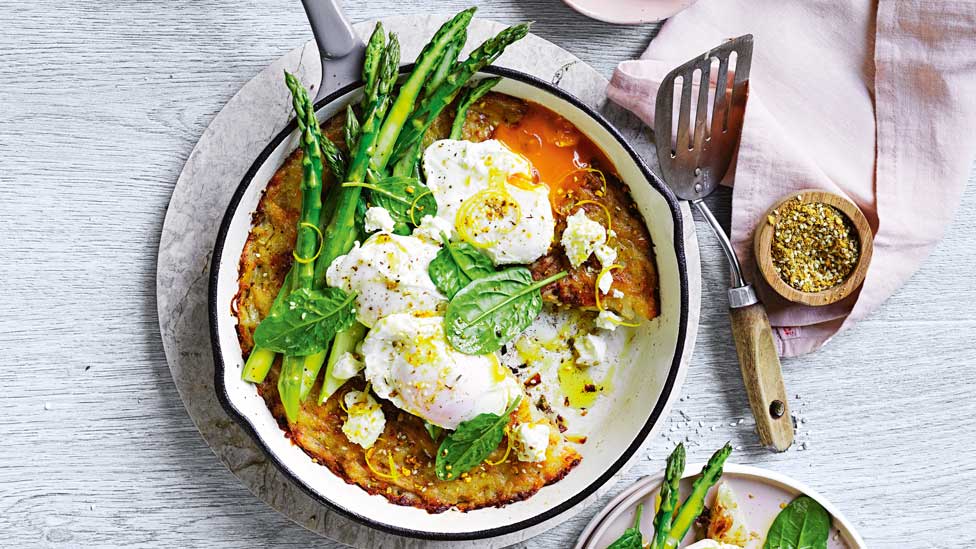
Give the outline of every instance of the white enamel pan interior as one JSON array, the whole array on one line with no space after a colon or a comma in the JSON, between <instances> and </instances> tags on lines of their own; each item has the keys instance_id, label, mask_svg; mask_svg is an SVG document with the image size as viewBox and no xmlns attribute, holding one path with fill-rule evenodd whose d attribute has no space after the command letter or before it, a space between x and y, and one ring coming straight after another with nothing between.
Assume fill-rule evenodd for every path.
<instances>
[{"instance_id":1,"label":"white enamel pan interior","mask_svg":"<svg viewBox=\"0 0 976 549\"><path fill-rule=\"evenodd\" d=\"M554 525L609 487L608 481L638 457L646 441L657 431L684 376L681 358L687 339L689 292L678 202L608 122L580 101L548 83L516 71L490 67L480 76L497 75L504 77L494 90L538 103L566 117L606 153L629 188L649 228L655 247L660 279L661 317L641 326L634 337L630 363L618 365L615 382L613 420L590 433L587 442L579 448L584 459L569 475L524 501L497 508L487 508L464 513L453 510L434 515L420 509L391 504L381 495L370 495L356 485L348 484L312 459L286 437L252 385L240 379L244 362L231 305L238 288L239 259L249 231L252 217L268 181L299 141L294 122L270 143L246 175L228 207L215 245L210 284L210 320L216 370L215 386L224 408L249 432L277 466L311 496L340 513L375 528L398 535L437 540L466 540L496 537L529 528L536 533ZM318 119L325 121L361 96L359 85L340 90L317 104Z\"/></svg>"}]
</instances>

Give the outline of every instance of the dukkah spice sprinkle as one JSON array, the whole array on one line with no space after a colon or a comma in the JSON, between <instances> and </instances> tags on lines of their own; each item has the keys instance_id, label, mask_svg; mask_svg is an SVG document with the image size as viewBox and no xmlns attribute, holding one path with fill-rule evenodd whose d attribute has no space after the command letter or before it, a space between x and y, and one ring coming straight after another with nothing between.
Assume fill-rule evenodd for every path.
<instances>
[{"instance_id":1,"label":"dukkah spice sprinkle","mask_svg":"<svg viewBox=\"0 0 976 549\"><path fill-rule=\"evenodd\" d=\"M774 266L780 277L793 288L806 292L820 292L842 283L856 266L860 252L859 240L855 229L848 218L835 207L819 202L802 202L801 197L797 197L782 205L768 217L768 222L775 227L771 251Z\"/></svg>"}]
</instances>

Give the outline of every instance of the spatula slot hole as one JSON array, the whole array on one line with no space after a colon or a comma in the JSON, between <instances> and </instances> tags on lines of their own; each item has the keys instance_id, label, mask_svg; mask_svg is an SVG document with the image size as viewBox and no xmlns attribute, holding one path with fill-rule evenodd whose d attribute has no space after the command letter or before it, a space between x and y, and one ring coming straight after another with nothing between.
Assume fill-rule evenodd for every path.
<instances>
[{"instance_id":1,"label":"spatula slot hole","mask_svg":"<svg viewBox=\"0 0 976 549\"><path fill-rule=\"evenodd\" d=\"M722 91L724 107L720 115L722 124L721 128L723 133L728 131L729 112L731 109L731 103L737 57L737 52L733 51L729 55L727 70L721 75Z\"/></svg>"},{"instance_id":2,"label":"spatula slot hole","mask_svg":"<svg viewBox=\"0 0 976 549\"><path fill-rule=\"evenodd\" d=\"M692 87L692 98L690 106L690 112L689 123L692 129L689 131L687 147L689 151L694 150L699 124L697 123L700 100L700 96L703 88L701 84L703 72L700 68L695 68L690 79L690 84ZM707 95L707 84L704 89Z\"/></svg>"},{"instance_id":3,"label":"spatula slot hole","mask_svg":"<svg viewBox=\"0 0 976 549\"><path fill-rule=\"evenodd\" d=\"M717 57L711 57L709 61L708 79L702 81L702 86L707 88L708 92L706 105L707 105L704 141L708 142L711 138L713 120L715 112L716 96L719 88L717 84L719 71L720 62Z\"/></svg>"},{"instance_id":4,"label":"spatula slot hole","mask_svg":"<svg viewBox=\"0 0 976 549\"><path fill-rule=\"evenodd\" d=\"M679 118L679 109L671 108L671 134L670 139L671 157L675 158L677 154L677 141ZM673 79L672 98L672 105L680 105L682 89L684 78L679 75Z\"/></svg>"}]
</instances>

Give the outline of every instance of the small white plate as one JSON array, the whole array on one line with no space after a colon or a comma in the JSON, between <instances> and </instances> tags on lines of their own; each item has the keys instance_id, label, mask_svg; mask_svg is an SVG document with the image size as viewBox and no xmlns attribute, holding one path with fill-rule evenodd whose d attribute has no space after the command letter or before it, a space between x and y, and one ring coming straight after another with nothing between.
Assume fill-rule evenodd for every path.
<instances>
[{"instance_id":1,"label":"small white plate","mask_svg":"<svg viewBox=\"0 0 976 549\"><path fill-rule=\"evenodd\" d=\"M775 472L748 466L730 464L725 466L721 482L727 482L737 494L740 507L745 512L745 519L750 529L764 535L784 505L802 493L814 499L824 507L833 518L832 531L828 541L828 549L859 549L867 546L851 525L835 507L819 494L800 482ZM637 503L644 503L644 512L641 521L641 530L646 536L653 532L653 508L664 474L662 470L657 474L642 479L619 495L591 520L581 535L574 549L604 549L634 523ZM693 479L699 475L704 463L687 465L681 484L681 490L683 497L689 492ZM691 545L693 538L691 531L681 546ZM714 495L714 487L706 500L710 504Z\"/></svg>"},{"instance_id":2,"label":"small white plate","mask_svg":"<svg viewBox=\"0 0 976 549\"><path fill-rule=\"evenodd\" d=\"M591 18L606 22L619 24L632 25L659 21L668 18L694 4L696 0L562 0L568 5L578 12Z\"/></svg>"}]
</instances>

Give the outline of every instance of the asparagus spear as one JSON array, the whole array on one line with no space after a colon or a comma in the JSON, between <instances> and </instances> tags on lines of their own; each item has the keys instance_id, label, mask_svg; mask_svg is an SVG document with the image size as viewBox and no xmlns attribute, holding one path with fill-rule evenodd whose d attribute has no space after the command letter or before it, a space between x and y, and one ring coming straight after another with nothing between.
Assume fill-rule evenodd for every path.
<instances>
[{"instance_id":1,"label":"asparagus spear","mask_svg":"<svg viewBox=\"0 0 976 549\"><path fill-rule=\"evenodd\" d=\"M323 233L329 235L329 239L322 245L322 250L313 268L312 282L309 287L324 285L327 268L336 257L347 252L357 236L355 214L359 199L359 193L349 193L351 189L336 185L334 199L330 205L334 210ZM391 35L390 44L385 48L377 85L377 95L369 109L369 115L361 129L361 135L352 164L342 179L358 178L362 181L369 158L369 152L372 141L370 135L375 136L375 132L388 104L386 96L395 81L399 58L399 45L395 35ZM309 393L327 355L323 352L305 357L285 356L279 381L279 393L288 418L296 418L302 401Z\"/></svg>"},{"instance_id":2,"label":"asparagus spear","mask_svg":"<svg viewBox=\"0 0 976 549\"><path fill-rule=\"evenodd\" d=\"M243 379L254 383L259 383L263 382L271 368L275 359L276 353L272 351L258 347L254 347L248 357L243 369L242 376ZM284 299L293 288L293 277L294 269L291 269L286 275L281 288L272 305L272 310L280 306Z\"/></svg>"},{"instance_id":3,"label":"asparagus spear","mask_svg":"<svg viewBox=\"0 0 976 549\"><path fill-rule=\"evenodd\" d=\"M385 48L386 40L383 25L378 22L375 27L366 46L363 69L364 93L361 103L361 107L364 111L375 101L378 91L379 73ZM348 147L352 150L353 144L347 142Z\"/></svg>"},{"instance_id":4,"label":"asparagus spear","mask_svg":"<svg viewBox=\"0 0 976 549\"><path fill-rule=\"evenodd\" d=\"M357 322L352 328L338 334L334 340L329 355L323 382L317 403L322 404L336 391L347 381L338 379L333 376L333 368L341 356L346 352L352 352L360 340L362 340L366 333L366 327Z\"/></svg>"},{"instance_id":5,"label":"asparagus spear","mask_svg":"<svg viewBox=\"0 0 976 549\"><path fill-rule=\"evenodd\" d=\"M348 182L364 182L381 120L385 114L389 104L386 96L396 80L397 69L399 64L399 44L395 35L391 35L389 43L385 51L378 86L378 95L367 109L367 114L361 126L360 134L352 161L343 179ZM355 228L355 214L361 191L361 187L343 187L336 200L336 210L324 233L329 236L315 265L315 282L317 286L324 286L327 269L336 258L348 252L352 247L357 235Z\"/></svg>"},{"instance_id":6,"label":"asparagus spear","mask_svg":"<svg viewBox=\"0 0 976 549\"><path fill-rule=\"evenodd\" d=\"M343 154L333 142L324 135L320 135L321 145L321 152L324 157L325 161L336 180L341 182L345 171L345 159Z\"/></svg>"},{"instance_id":7,"label":"asparagus spear","mask_svg":"<svg viewBox=\"0 0 976 549\"><path fill-rule=\"evenodd\" d=\"M459 49L458 40L463 40L465 30L473 15L475 7L459 13L440 28L421 52L412 72L400 88L398 95L391 106L385 99L396 81L399 59L399 45L393 34L386 51L378 79L376 96L366 110L353 160L344 179L348 182L363 182L367 176L376 180L384 171L404 122L413 110L423 86L440 63L446 52L453 48ZM355 209L360 199L361 187L346 187L347 192L341 194L335 217L329 224L328 232L330 239L316 265L316 280L323 284L328 267L336 257L348 252L355 239ZM329 361L333 365L343 353L355 347L362 335L355 332L349 334L339 334L330 352Z\"/></svg>"},{"instance_id":8,"label":"asparagus spear","mask_svg":"<svg viewBox=\"0 0 976 549\"><path fill-rule=\"evenodd\" d=\"M471 53L469 57L447 76L445 80L430 97L425 100L413 114L400 135L393 152L394 158L398 159L409 151L421 138L443 109L454 100L460 90L476 72L496 60L504 51L507 46L528 34L529 24L520 24L506 29L484 43Z\"/></svg>"},{"instance_id":9,"label":"asparagus spear","mask_svg":"<svg viewBox=\"0 0 976 549\"><path fill-rule=\"evenodd\" d=\"M349 150L354 150L356 146L361 129L360 123L351 105L347 105L346 112L346 119L344 127L344 139ZM339 176L337 181L342 182L342 176Z\"/></svg>"},{"instance_id":10,"label":"asparagus spear","mask_svg":"<svg viewBox=\"0 0 976 549\"><path fill-rule=\"evenodd\" d=\"M724 447L715 452L704 467L701 475L694 481L691 493L682 504L667 534L664 544L659 547L665 549L675 549L684 537L704 508L704 502L707 492L721 477L724 463L732 451L731 445L727 443Z\"/></svg>"},{"instance_id":11,"label":"asparagus spear","mask_svg":"<svg viewBox=\"0 0 976 549\"><path fill-rule=\"evenodd\" d=\"M300 382L299 401L304 401L311 391L318 376L318 373L327 355L327 351L323 350L321 352L302 357L302 377Z\"/></svg>"},{"instance_id":12,"label":"asparagus spear","mask_svg":"<svg viewBox=\"0 0 976 549\"><path fill-rule=\"evenodd\" d=\"M413 71L401 87L398 96L393 104L376 140L376 148L372 154L371 165L378 171L384 170L393 152L394 147L408 118L413 110L422 88L437 66L447 49L460 33L464 31L472 18L476 8L472 7L459 13L440 28L419 55ZM446 78L450 81L450 75Z\"/></svg>"},{"instance_id":13,"label":"asparagus spear","mask_svg":"<svg viewBox=\"0 0 976 549\"><path fill-rule=\"evenodd\" d=\"M466 42L467 34L465 30L460 32L453 42L449 45L434 72L423 88L422 101L431 96L445 79L456 63L458 55ZM402 155L392 170L392 176L411 176L420 179L419 160L421 153L422 141L414 145L409 154Z\"/></svg>"},{"instance_id":14,"label":"asparagus spear","mask_svg":"<svg viewBox=\"0 0 976 549\"><path fill-rule=\"evenodd\" d=\"M660 497L660 508L653 521L655 535L650 544L650 549L656 549L662 546L671 527L672 518L680 495L679 490L679 484L685 468L685 460L686 456L683 444L679 443L668 459L664 481L661 486Z\"/></svg>"},{"instance_id":15,"label":"asparagus spear","mask_svg":"<svg viewBox=\"0 0 976 549\"><path fill-rule=\"evenodd\" d=\"M294 253L296 263L293 268L293 289L313 287L315 271L314 260L319 248L319 226L322 207L323 140L312 102L308 96L307 91L297 78L286 72L285 76L286 84L293 95L293 105L301 133L303 178L301 187L302 193L302 204ZM304 357L285 356L278 382L279 395L289 421L297 418L303 374Z\"/></svg>"},{"instance_id":16,"label":"asparagus spear","mask_svg":"<svg viewBox=\"0 0 976 549\"><path fill-rule=\"evenodd\" d=\"M435 70L423 87L422 98L424 99L430 96L443 81L454 67L457 61L460 52L467 40L467 33L466 29L462 29L448 45Z\"/></svg>"},{"instance_id":17,"label":"asparagus spear","mask_svg":"<svg viewBox=\"0 0 976 549\"><path fill-rule=\"evenodd\" d=\"M358 235L356 228L356 211L360 196L350 197L345 187L340 186L337 195L335 210L324 233L331 237L323 245L319 260L315 263L309 287L324 285L325 272L334 258L347 252ZM386 96L395 81L399 60L399 44L395 35L391 35L379 71L379 80L377 84L377 96L370 108L371 113L365 124L353 162L343 179L362 181L369 157L368 148L370 143L367 132L371 123L375 126L375 120L382 117L388 104ZM305 357L285 357L279 382L279 392L288 417L296 417L301 402L310 393L328 353L324 351ZM340 249L337 243L347 245ZM356 199L349 204L350 198ZM289 405L293 411L289 414Z\"/></svg>"},{"instance_id":18,"label":"asparagus spear","mask_svg":"<svg viewBox=\"0 0 976 549\"><path fill-rule=\"evenodd\" d=\"M458 104L450 135L450 139L461 139L463 127L465 121L467 112L470 106L479 100L492 88L500 81L499 77L484 79L472 86L467 88L461 98Z\"/></svg>"},{"instance_id":19,"label":"asparagus spear","mask_svg":"<svg viewBox=\"0 0 976 549\"><path fill-rule=\"evenodd\" d=\"M383 26L377 25L367 47L369 62L364 64L364 79L367 83L367 92L371 98L367 123L382 119L388 104L387 96L395 83L400 57L399 43L395 35L391 34L389 43L383 48ZM323 244L322 252L328 261L320 261L315 264L313 272L313 281L316 286L324 284L325 273L332 260L348 250L357 236L355 214L360 201L359 196L352 197L337 184L333 207L328 224L322 233L330 236L329 242ZM282 374L279 380L279 392L289 418L297 415L300 404L310 393L328 353L324 351L303 358L285 357ZM362 147L355 145L356 154L353 165L338 176L338 180L362 180L362 170L368 165L369 151L368 142ZM365 133L349 107L346 131L348 136ZM343 243L348 242L344 250L332 244L337 241ZM283 383L287 389L288 403L282 391ZM376 65L377 53L382 50L380 61ZM289 403L293 409L293 413L288 413Z\"/></svg>"},{"instance_id":20,"label":"asparagus spear","mask_svg":"<svg viewBox=\"0 0 976 549\"><path fill-rule=\"evenodd\" d=\"M319 244L318 226L320 222L323 166L322 141L321 131L311 102L303 85L292 74L285 72L286 83L293 96L293 104L302 136L301 141L303 149L302 165L303 169L302 194L302 204L294 251L298 265L295 276L295 288L311 288L314 275L314 259Z\"/></svg>"}]
</instances>

